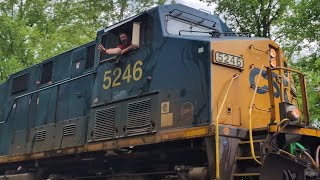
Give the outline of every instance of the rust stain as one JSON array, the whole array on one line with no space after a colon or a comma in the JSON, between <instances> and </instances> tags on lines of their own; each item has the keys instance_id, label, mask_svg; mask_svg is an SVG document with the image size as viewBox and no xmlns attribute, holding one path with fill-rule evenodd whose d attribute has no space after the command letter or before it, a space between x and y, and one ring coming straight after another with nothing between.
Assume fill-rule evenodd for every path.
<instances>
[{"instance_id":1,"label":"rust stain","mask_svg":"<svg viewBox=\"0 0 320 180\"><path fill-rule=\"evenodd\" d=\"M223 129L223 134L228 136L229 134L230 136L230 129L226 127L224 128Z\"/></svg>"}]
</instances>

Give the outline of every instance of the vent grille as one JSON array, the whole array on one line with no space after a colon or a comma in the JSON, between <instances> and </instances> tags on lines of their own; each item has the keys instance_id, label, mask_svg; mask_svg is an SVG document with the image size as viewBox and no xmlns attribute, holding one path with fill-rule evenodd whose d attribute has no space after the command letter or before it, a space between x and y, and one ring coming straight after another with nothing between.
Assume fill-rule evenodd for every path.
<instances>
[{"instance_id":1,"label":"vent grille","mask_svg":"<svg viewBox=\"0 0 320 180\"><path fill-rule=\"evenodd\" d=\"M76 132L76 126L74 122L73 124L69 124L64 126L63 131L63 136L65 136L74 135Z\"/></svg>"},{"instance_id":2,"label":"vent grille","mask_svg":"<svg viewBox=\"0 0 320 180\"><path fill-rule=\"evenodd\" d=\"M95 45L93 45L88 47L87 48L86 58L85 69L86 69L90 68L94 66L95 50Z\"/></svg>"},{"instance_id":3,"label":"vent grille","mask_svg":"<svg viewBox=\"0 0 320 180\"><path fill-rule=\"evenodd\" d=\"M14 78L13 77L11 89L11 94L13 94L27 89L28 87L29 77L29 73L25 74L24 74Z\"/></svg>"},{"instance_id":4,"label":"vent grille","mask_svg":"<svg viewBox=\"0 0 320 180\"><path fill-rule=\"evenodd\" d=\"M42 65L41 83L42 84L44 84L50 82L52 78L53 62L54 61L51 61Z\"/></svg>"},{"instance_id":5,"label":"vent grille","mask_svg":"<svg viewBox=\"0 0 320 180\"><path fill-rule=\"evenodd\" d=\"M109 108L101 110L97 110L95 114L94 135L95 139L95 140L99 140L111 138L114 136L115 122L115 108L113 107L111 108Z\"/></svg>"},{"instance_id":6,"label":"vent grille","mask_svg":"<svg viewBox=\"0 0 320 180\"><path fill-rule=\"evenodd\" d=\"M36 134L36 141L42 141L46 139L46 130L39 130L41 131L37 131Z\"/></svg>"},{"instance_id":7,"label":"vent grille","mask_svg":"<svg viewBox=\"0 0 320 180\"><path fill-rule=\"evenodd\" d=\"M127 124L127 134L130 135L144 134L150 132L151 116L151 100L149 99L140 101L136 102L130 103L128 105Z\"/></svg>"}]
</instances>

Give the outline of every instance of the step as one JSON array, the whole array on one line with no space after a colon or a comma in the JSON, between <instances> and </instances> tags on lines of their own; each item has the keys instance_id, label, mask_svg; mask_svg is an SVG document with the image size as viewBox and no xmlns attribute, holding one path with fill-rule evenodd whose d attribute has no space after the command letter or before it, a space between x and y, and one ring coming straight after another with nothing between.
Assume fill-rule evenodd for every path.
<instances>
[{"instance_id":1,"label":"step","mask_svg":"<svg viewBox=\"0 0 320 180\"><path fill-rule=\"evenodd\" d=\"M238 157L237 155L236 160L253 160L253 157L252 156L248 156L240 157L242 156ZM255 155L256 159L260 159L260 156L256 156Z\"/></svg>"},{"instance_id":2,"label":"step","mask_svg":"<svg viewBox=\"0 0 320 180\"><path fill-rule=\"evenodd\" d=\"M240 177L253 176L260 176L260 173L236 173L232 176Z\"/></svg>"},{"instance_id":3,"label":"step","mask_svg":"<svg viewBox=\"0 0 320 180\"><path fill-rule=\"evenodd\" d=\"M240 141L239 143L240 145L244 144L248 144L251 142L249 141ZM264 141L265 140L253 140L253 143L260 143Z\"/></svg>"}]
</instances>

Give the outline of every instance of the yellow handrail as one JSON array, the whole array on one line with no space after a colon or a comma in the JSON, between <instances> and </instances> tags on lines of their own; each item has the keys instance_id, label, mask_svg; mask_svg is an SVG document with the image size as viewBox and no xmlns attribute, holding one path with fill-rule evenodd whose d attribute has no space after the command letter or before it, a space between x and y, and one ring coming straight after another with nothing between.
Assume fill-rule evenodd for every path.
<instances>
[{"instance_id":1,"label":"yellow handrail","mask_svg":"<svg viewBox=\"0 0 320 180\"><path fill-rule=\"evenodd\" d=\"M253 159L259 164L260 164L262 163L258 160L257 160L255 155L253 142L252 129L252 113L253 105L256 94L258 88L258 84L260 80L262 73L262 71L265 66L263 65L260 70L259 75L257 81L256 85L255 83L255 88L253 96L251 102L249 110L249 130L250 146L251 154ZM271 88L273 87L268 87Z\"/></svg>"},{"instance_id":2,"label":"yellow handrail","mask_svg":"<svg viewBox=\"0 0 320 180\"><path fill-rule=\"evenodd\" d=\"M221 113L225 102L231 86L234 80L240 76L240 74L236 74L232 79L229 85L226 93L223 100L217 115L216 120L215 129L216 151L216 180L220 180L220 170L219 166L220 162L219 153L219 121L220 115Z\"/></svg>"}]
</instances>

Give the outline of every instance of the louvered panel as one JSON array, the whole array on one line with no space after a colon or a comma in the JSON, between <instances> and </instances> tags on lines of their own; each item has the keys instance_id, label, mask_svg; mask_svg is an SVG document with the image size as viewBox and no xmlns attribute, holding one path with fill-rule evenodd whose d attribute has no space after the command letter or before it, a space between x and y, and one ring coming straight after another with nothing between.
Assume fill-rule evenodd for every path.
<instances>
[{"instance_id":1,"label":"louvered panel","mask_svg":"<svg viewBox=\"0 0 320 180\"><path fill-rule=\"evenodd\" d=\"M142 134L150 132L151 110L151 99L148 99L140 101L131 103L128 104L127 124L127 128L126 126L128 136L129 135L133 135Z\"/></svg>"},{"instance_id":2,"label":"louvered panel","mask_svg":"<svg viewBox=\"0 0 320 180\"><path fill-rule=\"evenodd\" d=\"M112 138L114 136L115 120L115 108L113 107L111 108L109 108L101 110L97 110L95 116L94 132L94 136L96 141L104 139Z\"/></svg>"},{"instance_id":3,"label":"louvered panel","mask_svg":"<svg viewBox=\"0 0 320 180\"><path fill-rule=\"evenodd\" d=\"M39 130L41 131L37 131L36 134L36 141L42 141L46 139L46 130Z\"/></svg>"},{"instance_id":4,"label":"louvered panel","mask_svg":"<svg viewBox=\"0 0 320 180\"><path fill-rule=\"evenodd\" d=\"M64 126L63 131L63 136L65 136L74 135L76 132L76 126L74 122L73 124L69 124Z\"/></svg>"}]
</instances>

